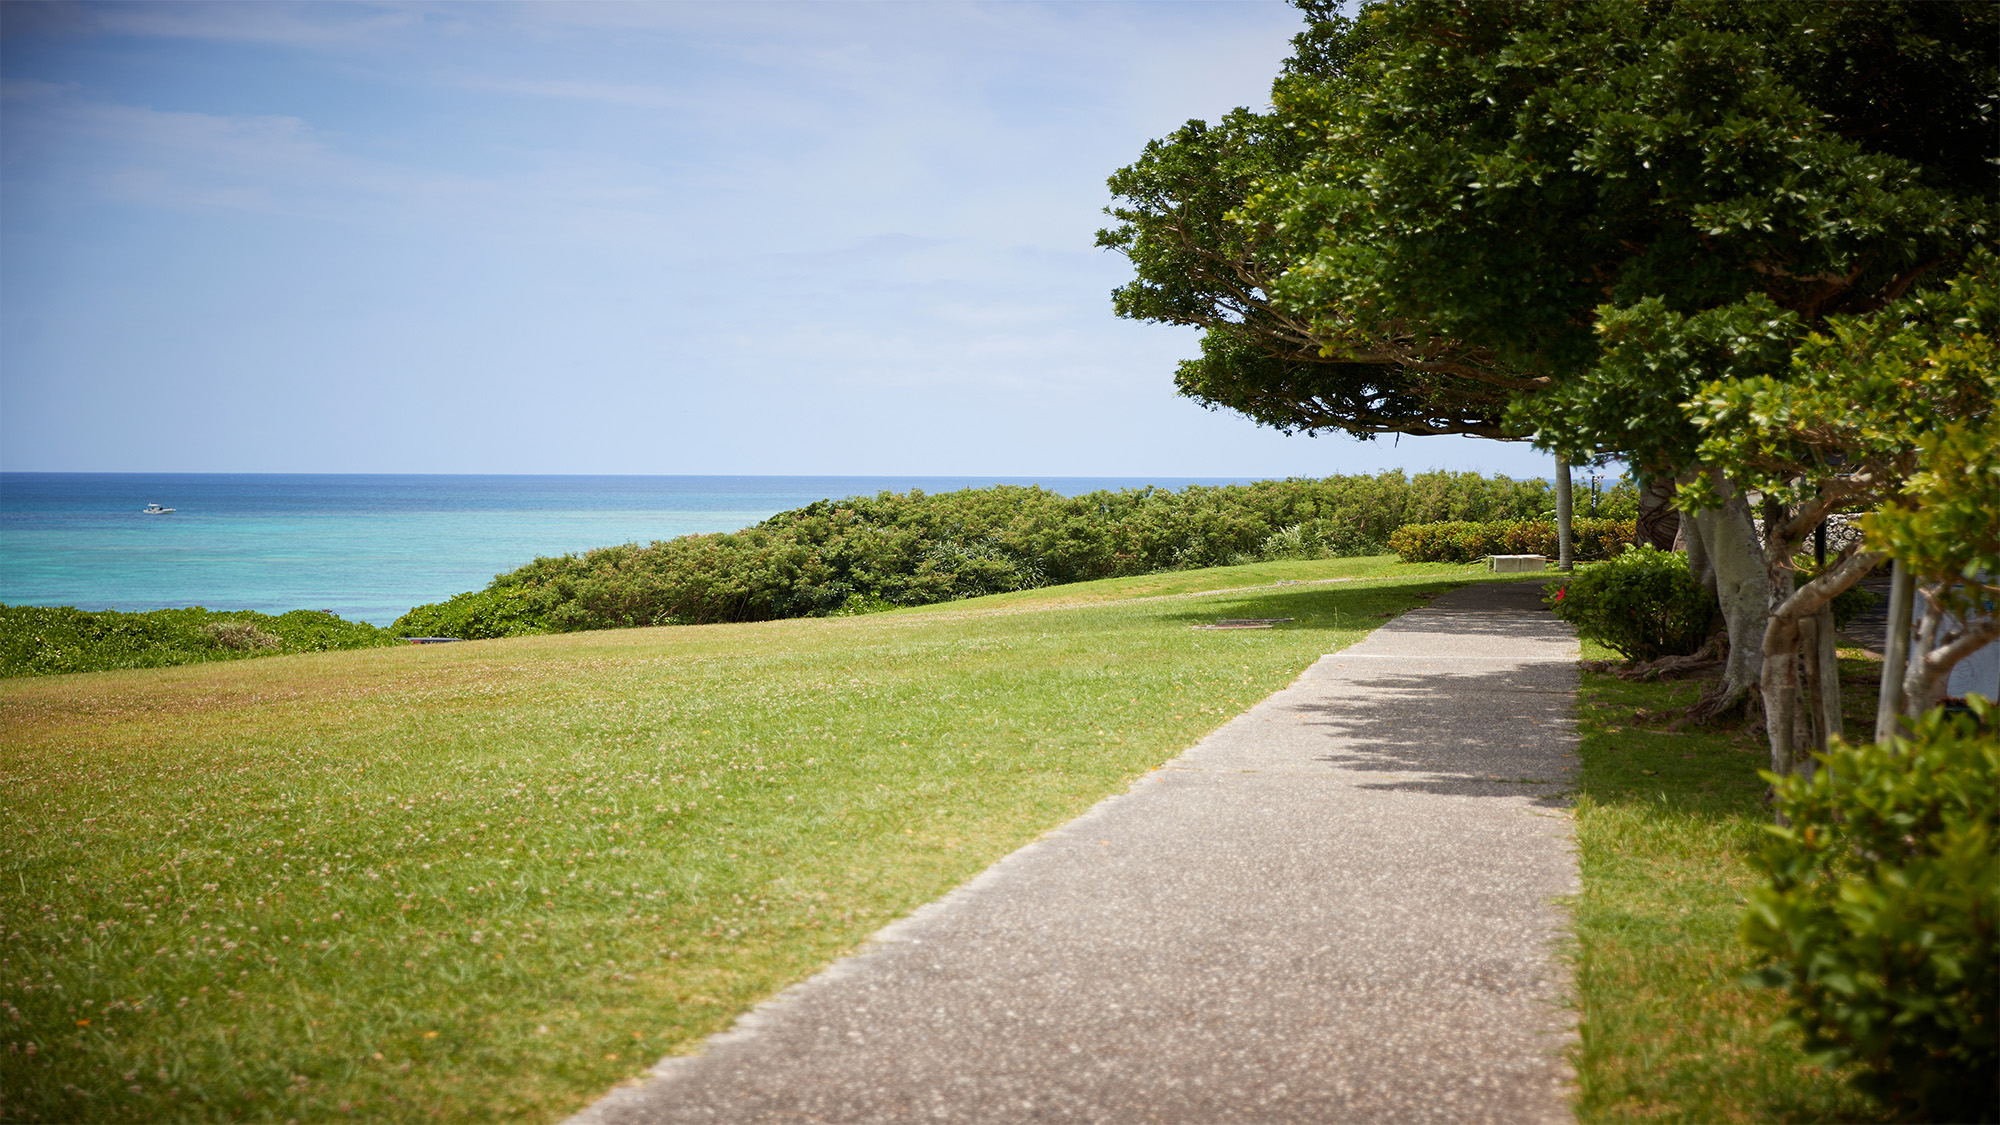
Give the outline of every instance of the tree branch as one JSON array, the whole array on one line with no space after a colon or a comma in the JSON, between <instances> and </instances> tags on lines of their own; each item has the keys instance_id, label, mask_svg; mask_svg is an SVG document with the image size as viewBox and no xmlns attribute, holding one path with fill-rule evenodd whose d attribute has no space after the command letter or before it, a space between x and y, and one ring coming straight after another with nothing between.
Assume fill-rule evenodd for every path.
<instances>
[{"instance_id":1,"label":"tree branch","mask_svg":"<svg viewBox=\"0 0 2000 1125\"><path fill-rule=\"evenodd\" d=\"M1856 551L1841 562L1794 592L1770 614L1774 621L1779 618L1796 619L1814 613L1852 586L1871 569L1889 556L1886 551Z\"/></svg>"},{"instance_id":2,"label":"tree branch","mask_svg":"<svg viewBox=\"0 0 2000 1125\"><path fill-rule=\"evenodd\" d=\"M2000 615L1962 626L1957 636L1945 645L1924 654L1921 658L1928 676L1941 676L1961 660L1996 640L2000 640Z\"/></svg>"}]
</instances>

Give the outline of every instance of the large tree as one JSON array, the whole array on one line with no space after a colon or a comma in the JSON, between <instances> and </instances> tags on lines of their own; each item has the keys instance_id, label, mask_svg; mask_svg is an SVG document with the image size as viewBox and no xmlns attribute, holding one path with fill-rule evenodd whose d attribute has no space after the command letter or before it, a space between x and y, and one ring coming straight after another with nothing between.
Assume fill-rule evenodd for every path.
<instances>
[{"instance_id":1,"label":"large tree","mask_svg":"<svg viewBox=\"0 0 2000 1125\"><path fill-rule=\"evenodd\" d=\"M1525 435L1569 458L1622 455L1655 484L1715 477L1684 407L1700 387L1721 380L1787 377L1795 350L1834 316L1866 317L1951 275L1970 250L1994 241L1994 91L2000 87L2000 6L1981 4L1769 4L1405 0L1367 5L1350 25L1309 4L1313 24L1273 91L1274 110L1230 134L1233 176L1204 208L1152 207L1124 227L1129 248L1180 220L1183 249L1138 262L1140 280L1120 293L1122 313L1173 320L1142 300L1186 276L1189 296L1223 291L1195 270L1204 253L1255 266L1254 299L1205 321L1204 357L1181 372L1182 388L1271 421L1296 399L1297 365L1317 363L1355 387L1356 366L1442 377L1419 387L1425 405L1476 404L1491 436ZM1766 618L1791 595L1789 560L1770 558L1743 493L1717 477L1711 494L1724 498L1693 521L1693 546L1723 601L1732 644L1721 705L1759 682ZM1765 525L1795 522L1773 505Z\"/></svg>"},{"instance_id":2,"label":"large tree","mask_svg":"<svg viewBox=\"0 0 2000 1125\"><path fill-rule=\"evenodd\" d=\"M1523 441L1529 433L1502 418L1513 396L1547 381L1496 362L1486 350L1431 335L1423 325L1346 318L1327 305L1305 310L1272 299L1274 287L1299 256L1312 250L1312 232L1244 219L1241 210L1252 190L1296 172L1313 157L1315 138L1281 115L1237 109L1214 124L1194 120L1168 137L1148 144L1138 161L1111 176L1116 225L1099 232L1098 244L1130 257L1136 278L1114 292L1114 308L1122 317L1203 328L1199 357L1181 363L1176 379L1181 392L1208 406L1236 410L1287 433L1344 432L1364 438L1384 433L1423 435L1460 434ZM1310 20L1284 75L1345 90L1372 73L1369 37L1324 0L1300 0Z\"/></svg>"}]
</instances>

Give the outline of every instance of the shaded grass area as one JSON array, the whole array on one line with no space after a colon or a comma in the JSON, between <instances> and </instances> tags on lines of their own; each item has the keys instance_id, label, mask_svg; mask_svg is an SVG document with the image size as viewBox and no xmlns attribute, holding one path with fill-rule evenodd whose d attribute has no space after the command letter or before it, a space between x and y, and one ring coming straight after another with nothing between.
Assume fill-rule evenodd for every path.
<instances>
[{"instance_id":1,"label":"shaded grass area","mask_svg":"<svg viewBox=\"0 0 2000 1125\"><path fill-rule=\"evenodd\" d=\"M701 1036L1161 762L1383 620L1475 575L1345 561L1264 565L1052 591L851 618L595 632L0 683L0 828L7 840L0 877L0 1120L555 1119ZM1225 616L1297 619L1271 631L1214 632L1187 626ZM1203 583L1230 593L1131 601L1134 594L1189 593ZM1332 576L1353 582L1271 587Z\"/></svg>"},{"instance_id":2,"label":"shaded grass area","mask_svg":"<svg viewBox=\"0 0 2000 1125\"><path fill-rule=\"evenodd\" d=\"M0 606L0 677L10 677L157 667L259 656L377 647L397 643L391 632L364 623L347 621L330 612L306 610L270 615L248 611L222 612L197 607L140 612L84 611L72 607Z\"/></svg>"},{"instance_id":3,"label":"shaded grass area","mask_svg":"<svg viewBox=\"0 0 2000 1125\"><path fill-rule=\"evenodd\" d=\"M1578 1118L1587 1121L1829 1121L1882 1119L1884 1111L1805 1058L1798 1033L1771 1030L1786 1010L1784 993L1740 984L1752 961L1737 932L1753 874L1747 862L1771 817L1757 770L1768 766L1768 748L1761 733L1730 726L1671 730L1672 713L1696 701L1704 682L1629 684L1608 673L1585 672L1579 697L1580 760L1575 832L1584 887L1575 911L1580 1042L1575 1052ZM1879 662L1854 656L1841 659L1847 730L1864 739L1871 733ZM1585 643L1588 659L1613 655Z\"/></svg>"}]
</instances>

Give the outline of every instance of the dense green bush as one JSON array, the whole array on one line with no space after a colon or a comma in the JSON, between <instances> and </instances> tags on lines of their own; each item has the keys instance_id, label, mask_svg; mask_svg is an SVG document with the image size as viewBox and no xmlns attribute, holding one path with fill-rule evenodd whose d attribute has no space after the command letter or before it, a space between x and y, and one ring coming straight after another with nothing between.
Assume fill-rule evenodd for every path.
<instances>
[{"instance_id":1,"label":"dense green bush","mask_svg":"<svg viewBox=\"0 0 2000 1125\"><path fill-rule=\"evenodd\" d=\"M2000 1119L2000 940L2000 738L1994 734L1995 708L1975 699L1973 715L1927 714L1906 739L1856 747L1835 745L1813 776L1770 777L1787 826L1776 828L1755 863L1767 881L1752 891L1742 933L1764 962L1753 981L1790 990L1792 1020L1826 1064L1860 1063L1860 1083L1903 1119L1990 1122Z\"/></svg>"},{"instance_id":2,"label":"dense green bush","mask_svg":"<svg viewBox=\"0 0 2000 1125\"><path fill-rule=\"evenodd\" d=\"M1387 538L1387 547L1407 562L1472 562L1494 554L1544 554L1552 559L1558 556L1557 526L1553 520L1530 519L1486 522L1456 521L1410 524L1399 528ZM1630 519L1621 520L1577 518L1572 523L1574 559L1578 561L1609 559L1636 537L1636 523Z\"/></svg>"},{"instance_id":3,"label":"dense green bush","mask_svg":"<svg viewBox=\"0 0 2000 1125\"><path fill-rule=\"evenodd\" d=\"M1270 558L1347 556L1379 552L1394 530L1411 521L1525 519L1549 507L1550 487L1545 481L1438 472L1409 477L1391 472L1373 476L1268 481L1239 486L1103 491L1068 498L1039 488L1004 486L931 495L918 491L816 502L738 532L603 548L578 555L540 559L494 580L487 589L412 610L392 627L399 635L479 637L655 624L726 622L841 613L885 605L918 605L1053 584Z\"/></svg>"},{"instance_id":4,"label":"dense green bush","mask_svg":"<svg viewBox=\"0 0 2000 1125\"><path fill-rule=\"evenodd\" d=\"M416 607L397 620L391 632L402 637L450 637L469 640L532 634L546 632L545 620L557 603L553 591L536 587L488 588L460 594L442 602Z\"/></svg>"},{"instance_id":5,"label":"dense green bush","mask_svg":"<svg viewBox=\"0 0 2000 1125\"><path fill-rule=\"evenodd\" d=\"M199 607L132 613L113 611L88 612L69 607L0 606L0 677L162 666L264 655L359 648L394 643L391 632L321 611L299 610L276 616L250 612L213 612Z\"/></svg>"},{"instance_id":6,"label":"dense green bush","mask_svg":"<svg viewBox=\"0 0 2000 1125\"><path fill-rule=\"evenodd\" d=\"M1634 544L1612 559L1583 567L1547 594L1546 601L1558 617L1574 625L1581 635L1599 642L1633 660L1651 660L1663 656L1693 653L1707 640L1718 610L1714 595L1692 576L1685 555Z\"/></svg>"},{"instance_id":7,"label":"dense green bush","mask_svg":"<svg viewBox=\"0 0 2000 1125\"><path fill-rule=\"evenodd\" d=\"M1259 551L1260 557L1267 560L1284 559L1315 559L1361 557L1386 553L1386 544L1383 540L1370 537L1365 529L1331 520L1318 519L1285 526L1267 538Z\"/></svg>"}]
</instances>

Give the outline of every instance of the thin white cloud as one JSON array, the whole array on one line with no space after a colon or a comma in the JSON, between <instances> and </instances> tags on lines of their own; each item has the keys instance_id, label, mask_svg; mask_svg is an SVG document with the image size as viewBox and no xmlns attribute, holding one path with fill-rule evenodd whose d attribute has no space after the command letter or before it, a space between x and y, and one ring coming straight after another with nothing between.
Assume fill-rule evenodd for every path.
<instances>
[{"instance_id":1,"label":"thin white cloud","mask_svg":"<svg viewBox=\"0 0 2000 1125\"><path fill-rule=\"evenodd\" d=\"M657 85L571 79L527 79L475 74L451 75L438 75L439 83L461 89L525 97L596 103L604 105L685 112L701 108L704 99Z\"/></svg>"},{"instance_id":2,"label":"thin white cloud","mask_svg":"<svg viewBox=\"0 0 2000 1125\"><path fill-rule=\"evenodd\" d=\"M421 199L437 204L460 204L489 190L478 178L375 161L346 152L299 117L284 115L230 115L166 110L89 100L71 88L52 88L9 99L5 148L9 171L56 187L81 190L104 199L164 208L228 208L331 218L351 206L354 197Z\"/></svg>"},{"instance_id":3,"label":"thin white cloud","mask_svg":"<svg viewBox=\"0 0 2000 1125\"><path fill-rule=\"evenodd\" d=\"M319 49L344 48L383 43L424 22L424 8L416 6L351 3L264 3L232 1L217 3L154 2L81 5L88 29L101 34L251 43Z\"/></svg>"}]
</instances>

